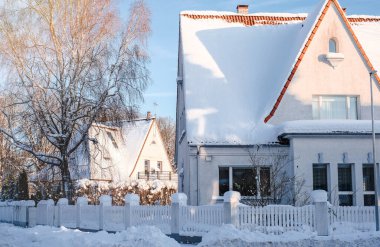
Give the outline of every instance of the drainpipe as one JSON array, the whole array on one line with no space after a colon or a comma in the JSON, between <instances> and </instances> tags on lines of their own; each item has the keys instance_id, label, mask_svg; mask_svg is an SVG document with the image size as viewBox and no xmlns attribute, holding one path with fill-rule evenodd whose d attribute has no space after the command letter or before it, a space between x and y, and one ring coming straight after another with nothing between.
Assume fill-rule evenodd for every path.
<instances>
[{"instance_id":1,"label":"drainpipe","mask_svg":"<svg viewBox=\"0 0 380 247\"><path fill-rule=\"evenodd\" d=\"M199 187L199 164L200 152L200 148L201 148L198 144L197 146L197 206L199 206L200 195L198 194L200 194Z\"/></svg>"}]
</instances>

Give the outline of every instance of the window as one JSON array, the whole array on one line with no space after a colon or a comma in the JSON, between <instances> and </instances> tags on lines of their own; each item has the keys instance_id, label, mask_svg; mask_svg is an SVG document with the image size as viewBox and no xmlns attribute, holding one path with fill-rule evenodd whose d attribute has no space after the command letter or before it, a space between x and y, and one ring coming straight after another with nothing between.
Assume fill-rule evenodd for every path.
<instances>
[{"instance_id":1,"label":"window","mask_svg":"<svg viewBox=\"0 0 380 247\"><path fill-rule=\"evenodd\" d=\"M338 51L337 47L337 43L335 39L334 40L333 38L329 40L329 52L332 53L337 53Z\"/></svg>"},{"instance_id":2,"label":"window","mask_svg":"<svg viewBox=\"0 0 380 247\"><path fill-rule=\"evenodd\" d=\"M223 196L226 191L232 190L240 192L242 196L253 197L251 196L260 197L267 197L271 196L271 176L269 167L230 167L219 167L219 195Z\"/></svg>"},{"instance_id":3,"label":"window","mask_svg":"<svg viewBox=\"0 0 380 247\"><path fill-rule=\"evenodd\" d=\"M241 195L248 196L253 196L257 195L257 188L256 179L257 175L256 173L256 169L237 168L233 168L233 177L232 175L233 181L233 190L241 193Z\"/></svg>"},{"instance_id":4,"label":"window","mask_svg":"<svg viewBox=\"0 0 380 247\"><path fill-rule=\"evenodd\" d=\"M363 172L363 182L364 202L364 206L374 206L375 204L375 191L374 172L374 168L373 164L363 164L362 170Z\"/></svg>"},{"instance_id":5,"label":"window","mask_svg":"<svg viewBox=\"0 0 380 247\"><path fill-rule=\"evenodd\" d=\"M229 167L220 167L219 170L219 195L221 196L225 195L223 194L231 189L228 188L230 187L229 174Z\"/></svg>"},{"instance_id":6,"label":"window","mask_svg":"<svg viewBox=\"0 0 380 247\"><path fill-rule=\"evenodd\" d=\"M111 132L107 131L106 132L108 137L111 141L113 145L117 150L118 148L118 146Z\"/></svg>"},{"instance_id":7,"label":"window","mask_svg":"<svg viewBox=\"0 0 380 247\"><path fill-rule=\"evenodd\" d=\"M157 169L160 171L162 171L162 161L157 161Z\"/></svg>"},{"instance_id":8,"label":"window","mask_svg":"<svg viewBox=\"0 0 380 247\"><path fill-rule=\"evenodd\" d=\"M150 160L145 160L144 163L144 167L145 173L149 173L150 169Z\"/></svg>"},{"instance_id":9,"label":"window","mask_svg":"<svg viewBox=\"0 0 380 247\"><path fill-rule=\"evenodd\" d=\"M313 164L313 190L325 190L327 193L328 189L328 175L327 164Z\"/></svg>"},{"instance_id":10,"label":"window","mask_svg":"<svg viewBox=\"0 0 380 247\"><path fill-rule=\"evenodd\" d=\"M342 206L352 206L353 204L353 189L352 164L338 164L338 179L339 199L339 205Z\"/></svg>"},{"instance_id":11,"label":"window","mask_svg":"<svg viewBox=\"0 0 380 247\"><path fill-rule=\"evenodd\" d=\"M354 96L313 96L312 108L313 112L313 119L347 119L358 120L358 97Z\"/></svg>"}]
</instances>

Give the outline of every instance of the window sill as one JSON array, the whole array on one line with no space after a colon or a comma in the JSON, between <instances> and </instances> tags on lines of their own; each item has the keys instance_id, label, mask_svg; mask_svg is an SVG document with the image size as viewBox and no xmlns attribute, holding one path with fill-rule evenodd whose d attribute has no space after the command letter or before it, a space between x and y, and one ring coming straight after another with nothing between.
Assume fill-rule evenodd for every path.
<instances>
[{"instance_id":1,"label":"window sill","mask_svg":"<svg viewBox=\"0 0 380 247\"><path fill-rule=\"evenodd\" d=\"M329 53L325 55L326 60L328 61L333 68L337 67L344 59L344 54L340 53Z\"/></svg>"}]
</instances>

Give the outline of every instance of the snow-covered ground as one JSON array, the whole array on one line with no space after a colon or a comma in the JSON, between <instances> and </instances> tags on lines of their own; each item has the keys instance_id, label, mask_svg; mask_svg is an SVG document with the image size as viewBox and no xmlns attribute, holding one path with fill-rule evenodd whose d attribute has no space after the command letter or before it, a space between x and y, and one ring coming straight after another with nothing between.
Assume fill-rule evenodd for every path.
<instances>
[{"instance_id":1,"label":"snow-covered ground","mask_svg":"<svg viewBox=\"0 0 380 247\"><path fill-rule=\"evenodd\" d=\"M0 224L0 246L3 247L72 247L150 247L148 246L159 247L163 246L172 247L176 247L180 246L176 241L163 234L158 228L149 226L139 227L133 227L125 231L113 234L102 231L94 233L84 232L77 230L73 230L62 227L58 228L46 226L38 226L31 228L22 228L7 224Z\"/></svg>"},{"instance_id":2,"label":"snow-covered ground","mask_svg":"<svg viewBox=\"0 0 380 247\"><path fill-rule=\"evenodd\" d=\"M321 246L348 247L360 246L371 247L380 246L380 232L371 231L369 232L362 232L354 230L354 226L347 223L334 225L331 229L331 235L327 237L320 237L316 235L316 233L305 229L303 232L287 232L281 235L270 235L259 232L252 232L237 229L231 225L225 225L219 228L216 228L204 236L202 241L198 246L202 247L211 246L236 247L255 246L259 247L274 246L284 247L313 246L317 247Z\"/></svg>"},{"instance_id":3,"label":"snow-covered ground","mask_svg":"<svg viewBox=\"0 0 380 247\"><path fill-rule=\"evenodd\" d=\"M103 232L91 233L68 229L63 227L59 228L44 226L39 226L32 228L22 228L7 224L0 224L0 246L35 247L48 247L52 246L57 247L85 247L89 246L100 247L106 246L123 247L146 247L155 246L159 247L163 246L167 247L192 246L190 245L180 245L174 240L163 234L158 228L146 226L142 227L133 227L125 231L113 234L102 231ZM306 230L302 232L288 232L281 235L269 235L258 232L241 231L230 225L225 225L211 231L203 237L203 241L197 245L201 247L210 246L226 246L230 247L253 246L289 246L293 247L304 246L369 246L371 247L380 246L380 233L372 231L368 232L363 232L355 231L351 224L342 224L333 226L331 236L327 237L319 237L313 232Z\"/></svg>"}]
</instances>

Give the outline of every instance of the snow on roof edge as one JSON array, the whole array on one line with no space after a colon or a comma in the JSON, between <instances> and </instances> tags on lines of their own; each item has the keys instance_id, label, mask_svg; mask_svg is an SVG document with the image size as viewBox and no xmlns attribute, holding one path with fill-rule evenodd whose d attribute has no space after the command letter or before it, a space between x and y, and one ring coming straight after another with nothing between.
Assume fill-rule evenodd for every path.
<instances>
[{"instance_id":1,"label":"snow on roof edge","mask_svg":"<svg viewBox=\"0 0 380 247\"><path fill-rule=\"evenodd\" d=\"M268 16L289 17L307 17L308 13L296 13L276 12L258 12L246 14L242 14L234 12L224 11L215 11L209 10L211 11L203 10L186 10L180 12L180 15L206 15L221 16L225 15L238 16Z\"/></svg>"}]
</instances>

